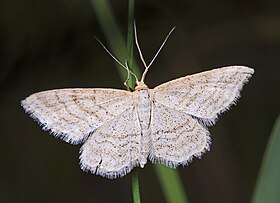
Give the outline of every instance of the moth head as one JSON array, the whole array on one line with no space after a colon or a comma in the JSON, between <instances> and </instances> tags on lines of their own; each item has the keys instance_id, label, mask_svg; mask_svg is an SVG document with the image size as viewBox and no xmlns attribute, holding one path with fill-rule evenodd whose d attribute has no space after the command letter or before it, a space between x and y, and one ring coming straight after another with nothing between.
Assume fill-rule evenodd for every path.
<instances>
[{"instance_id":1,"label":"moth head","mask_svg":"<svg viewBox=\"0 0 280 203\"><path fill-rule=\"evenodd\" d=\"M144 83L145 77L150 67L160 52L169 37L176 27L173 27L165 38L163 42L159 48L155 55L149 64L148 65L145 61L139 45L137 35L136 24L134 21L134 33L135 43L141 60L145 68L145 69L140 80L140 83L135 73L133 73L130 69L126 60L124 64L123 64L107 49L101 41L97 38L96 39L109 55L122 67L127 70L127 78L124 83L124 84L127 88L129 90L131 89L128 84L128 79L129 81L130 74L134 76L136 80L136 85L135 90L142 89L148 89L148 88Z\"/></svg>"},{"instance_id":2,"label":"moth head","mask_svg":"<svg viewBox=\"0 0 280 203\"><path fill-rule=\"evenodd\" d=\"M136 83L135 91L139 90L148 89L149 89L147 85L142 81L139 82L138 80Z\"/></svg>"}]
</instances>

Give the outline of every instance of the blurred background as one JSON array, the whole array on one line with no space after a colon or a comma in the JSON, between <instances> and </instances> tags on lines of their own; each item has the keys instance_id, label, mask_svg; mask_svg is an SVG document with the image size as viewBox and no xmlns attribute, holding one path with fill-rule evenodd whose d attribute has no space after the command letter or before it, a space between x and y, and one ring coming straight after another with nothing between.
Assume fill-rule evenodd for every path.
<instances>
[{"instance_id":1,"label":"blurred background","mask_svg":"<svg viewBox=\"0 0 280 203\"><path fill-rule=\"evenodd\" d=\"M95 10L89 0L78 1L72 0L65 1L43 0L14 1L2 0L0 4L0 103L1 143L0 192L1 202L132 202L131 181L131 174L119 179L111 180L82 172L79 166L79 146L73 146L55 138L42 130L40 126L26 115L20 105L21 100L33 93L49 89L71 87L107 87L124 89L123 82L120 78L114 62L93 37L96 36L107 45L106 39L96 16ZM222 116L215 126L210 128L212 139L211 151L203 156L201 160L195 159L189 166L179 169L184 188L190 202L194 203L215 202L246 202L250 201L268 138L275 120L280 111L279 77L280 45L280 0L232 0L188 1L178 0L168 1L152 0L136 1L135 8L140 44L146 61L150 61L166 35L173 26L178 26L151 68L146 78L147 85L151 88L175 78L218 67L241 64L254 68L255 74L242 92L242 97L236 106ZM152 164L148 163L144 169L137 169L140 181L141 194L143 202L166 202ZM124 38L127 31L127 1L109 1Z\"/></svg>"}]
</instances>

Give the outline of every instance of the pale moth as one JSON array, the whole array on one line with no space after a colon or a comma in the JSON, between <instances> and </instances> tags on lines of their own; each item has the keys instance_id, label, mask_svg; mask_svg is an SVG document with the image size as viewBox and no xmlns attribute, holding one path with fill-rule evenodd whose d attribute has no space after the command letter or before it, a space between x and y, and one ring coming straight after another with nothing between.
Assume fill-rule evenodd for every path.
<instances>
[{"instance_id":1,"label":"pale moth","mask_svg":"<svg viewBox=\"0 0 280 203\"><path fill-rule=\"evenodd\" d=\"M57 89L35 93L23 100L21 104L27 113L43 127L43 129L71 144L83 144L80 150L80 165L83 170L111 179L124 176L137 166L144 167L148 159L154 163L160 163L172 168L189 163L193 157L200 157L204 152L209 150L210 142L210 135L207 127L215 124L219 114L229 109L231 105L236 103L243 86L254 73L253 69L243 66L229 66L183 77L164 83L152 89L148 88L144 81L146 73L174 28L173 28L167 36L150 64L146 65L139 46L135 28L135 41L145 69L140 81L128 68L127 64L123 65L101 44L110 55L123 67L127 69L128 75L132 74L136 79L136 87L134 92L116 89L98 88L87 88Z\"/></svg>"}]
</instances>

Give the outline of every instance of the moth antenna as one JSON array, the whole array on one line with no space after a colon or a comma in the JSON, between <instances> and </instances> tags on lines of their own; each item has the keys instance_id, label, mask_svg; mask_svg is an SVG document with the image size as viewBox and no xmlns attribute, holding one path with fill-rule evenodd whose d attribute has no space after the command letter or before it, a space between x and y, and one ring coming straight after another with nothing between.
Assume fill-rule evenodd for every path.
<instances>
[{"instance_id":1,"label":"moth antenna","mask_svg":"<svg viewBox=\"0 0 280 203\"><path fill-rule=\"evenodd\" d=\"M111 53L100 40L96 37L95 38L105 51L116 61L119 65L125 69L126 69L128 68L124 65Z\"/></svg>"},{"instance_id":2,"label":"moth antenna","mask_svg":"<svg viewBox=\"0 0 280 203\"><path fill-rule=\"evenodd\" d=\"M168 34L165 38L163 42L153 58L149 64L148 67L149 68L152 64L158 55L168 39L173 31L175 30L176 26L174 26L169 32Z\"/></svg>"},{"instance_id":3,"label":"moth antenna","mask_svg":"<svg viewBox=\"0 0 280 203\"><path fill-rule=\"evenodd\" d=\"M100 40L96 37L94 37L102 47L115 61L123 68L127 70L128 74L128 78L129 78L129 74L132 74L135 78L138 83L138 79L136 75L130 70L129 69L127 63L128 62L124 62L127 64L125 65L124 65L110 52ZM124 82L127 84L127 81ZM126 84L125 86L127 86Z\"/></svg>"},{"instance_id":4,"label":"moth antenna","mask_svg":"<svg viewBox=\"0 0 280 203\"><path fill-rule=\"evenodd\" d=\"M145 61L142 53L138 42L136 26L136 22L134 20L134 27L135 41L140 57L141 60L145 68L144 72L143 72L140 82L144 82L145 77L148 71L150 66L151 66L158 55L168 39L172 32L175 30L176 26L175 26L170 30L168 34L165 38L163 42L160 47L151 61L147 67L147 65Z\"/></svg>"},{"instance_id":5,"label":"moth antenna","mask_svg":"<svg viewBox=\"0 0 280 203\"><path fill-rule=\"evenodd\" d=\"M148 66L147 66L142 53L139 45L137 35L136 23L134 20L134 29L135 41L138 52L141 60L145 68L145 69L142 75L140 82L143 82L146 74L148 71Z\"/></svg>"}]
</instances>

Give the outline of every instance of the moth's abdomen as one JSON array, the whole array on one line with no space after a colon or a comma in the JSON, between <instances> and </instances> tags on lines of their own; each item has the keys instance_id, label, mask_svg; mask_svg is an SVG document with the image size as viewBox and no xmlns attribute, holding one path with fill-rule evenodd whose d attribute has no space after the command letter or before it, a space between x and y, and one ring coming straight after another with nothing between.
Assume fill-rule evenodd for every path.
<instances>
[{"instance_id":1,"label":"moth's abdomen","mask_svg":"<svg viewBox=\"0 0 280 203\"><path fill-rule=\"evenodd\" d=\"M139 162L141 167L142 167L146 164L150 149L151 145L150 132L150 127L151 107L151 100L150 95L148 89L145 89L141 90L135 91L135 98L134 96L135 107L138 115L139 123L139 124L141 128L141 157L139 157Z\"/></svg>"}]
</instances>

